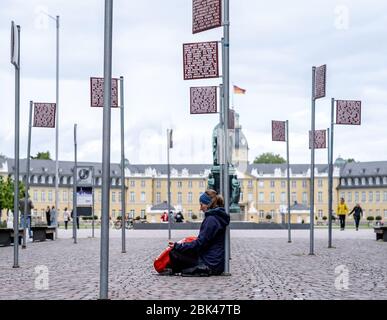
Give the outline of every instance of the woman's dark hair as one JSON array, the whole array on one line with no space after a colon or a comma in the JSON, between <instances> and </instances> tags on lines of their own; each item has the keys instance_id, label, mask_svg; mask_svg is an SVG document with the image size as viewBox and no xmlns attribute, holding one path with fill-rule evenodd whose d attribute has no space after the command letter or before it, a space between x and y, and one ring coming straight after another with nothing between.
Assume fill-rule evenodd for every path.
<instances>
[{"instance_id":1,"label":"woman's dark hair","mask_svg":"<svg viewBox=\"0 0 387 320\"><path fill-rule=\"evenodd\" d=\"M217 191L212 190L208 190L205 192L212 200L209 206L209 209L214 209L220 207L224 207L224 201L223 197L216 192Z\"/></svg>"}]
</instances>

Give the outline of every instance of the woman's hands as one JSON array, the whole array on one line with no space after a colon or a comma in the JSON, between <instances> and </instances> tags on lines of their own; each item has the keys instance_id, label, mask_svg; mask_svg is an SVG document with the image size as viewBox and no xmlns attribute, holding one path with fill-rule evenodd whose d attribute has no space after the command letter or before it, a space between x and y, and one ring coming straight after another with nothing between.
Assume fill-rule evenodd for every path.
<instances>
[{"instance_id":1,"label":"woman's hands","mask_svg":"<svg viewBox=\"0 0 387 320\"><path fill-rule=\"evenodd\" d=\"M173 242L169 242L168 247L169 245L169 248L173 249L175 245L175 243Z\"/></svg>"}]
</instances>

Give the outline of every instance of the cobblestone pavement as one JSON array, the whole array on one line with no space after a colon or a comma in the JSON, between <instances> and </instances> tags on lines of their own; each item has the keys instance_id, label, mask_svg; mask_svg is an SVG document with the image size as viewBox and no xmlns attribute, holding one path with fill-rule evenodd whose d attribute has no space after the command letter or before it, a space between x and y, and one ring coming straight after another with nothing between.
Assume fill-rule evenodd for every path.
<instances>
[{"instance_id":1,"label":"cobblestone pavement","mask_svg":"<svg viewBox=\"0 0 387 320\"><path fill-rule=\"evenodd\" d=\"M387 243L377 242L372 230L334 232L336 249L327 249L326 230L316 230L316 256L309 256L308 231L294 231L294 243L287 244L287 231L236 231L232 233L232 260L231 265L232 277L195 278L167 277L157 275L152 266L153 261L166 246L166 233L158 231L128 231L127 254L121 254L120 231L112 231L110 257L110 298L124 300L173 300L178 299L199 300L249 300L284 299L288 300L313 299L387 299ZM71 231L61 231L61 238L55 242L36 243L30 244L27 250L20 250L20 269L13 269L13 247L0 248L0 299L35 299L60 300L97 299L99 292L99 262L100 240L87 238L91 232L81 230L78 244L74 245L71 239ZM49 290L43 291L36 288L37 276L36 266L47 266L49 273ZM191 231L173 232L177 240L196 233ZM347 273L349 277L348 288L345 287L346 282L338 283Z\"/></svg>"}]
</instances>

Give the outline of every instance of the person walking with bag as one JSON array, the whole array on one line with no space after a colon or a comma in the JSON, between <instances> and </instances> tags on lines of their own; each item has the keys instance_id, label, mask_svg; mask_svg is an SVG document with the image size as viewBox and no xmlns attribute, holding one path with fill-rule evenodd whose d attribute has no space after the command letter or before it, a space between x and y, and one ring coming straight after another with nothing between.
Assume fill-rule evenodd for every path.
<instances>
[{"instance_id":1,"label":"person walking with bag","mask_svg":"<svg viewBox=\"0 0 387 320\"><path fill-rule=\"evenodd\" d=\"M356 227L356 231L360 231L359 230L360 221L363 216L363 211L360 205L361 204L357 204L349 214L349 216L354 215L354 218Z\"/></svg>"},{"instance_id":2,"label":"person walking with bag","mask_svg":"<svg viewBox=\"0 0 387 320\"><path fill-rule=\"evenodd\" d=\"M71 220L71 215L69 211L68 212L68 208L65 208L64 215L65 230L68 230L68 224Z\"/></svg>"},{"instance_id":3,"label":"person walking with bag","mask_svg":"<svg viewBox=\"0 0 387 320\"><path fill-rule=\"evenodd\" d=\"M341 198L341 201L337 209L337 215L339 216L341 232L345 230L346 222L346 217L349 211L348 207L345 202L345 198Z\"/></svg>"}]
</instances>

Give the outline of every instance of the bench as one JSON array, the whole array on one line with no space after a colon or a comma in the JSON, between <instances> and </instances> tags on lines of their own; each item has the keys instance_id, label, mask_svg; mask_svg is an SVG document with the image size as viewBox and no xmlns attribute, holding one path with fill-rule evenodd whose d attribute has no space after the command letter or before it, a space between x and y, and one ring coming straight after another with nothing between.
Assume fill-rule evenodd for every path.
<instances>
[{"instance_id":1,"label":"bench","mask_svg":"<svg viewBox=\"0 0 387 320\"><path fill-rule=\"evenodd\" d=\"M36 227L32 227L31 229L33 233L33 242L43 242L47 240L51 240L54 241L55 239L55 232L56 228L55 227L41 226L34 226Z\"/></svg>"},{"instance_id":2,"label":"bench","mask_svg":"<svg viewBox=\"0 0 387 320\"><path fill-rule=\"evenodd\" d=\"M376 234L376 240L384 240L382 241L387 242L387 226L376 226L375 225L374 230Z\"/></svg>"},{"instance_id":3,"label":"bench","mask_svg":"<svg viewBox=\"0 0 387 320\"><path fill-rule=\"evenodd\" d=\"M4 247L12 245L14 242L14 230L12 229L0 229L0 246ZM23 234L24 229L19 229L19 236L18 238L20 246L22 244Z\"/></svg>"}]
</instances>

